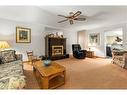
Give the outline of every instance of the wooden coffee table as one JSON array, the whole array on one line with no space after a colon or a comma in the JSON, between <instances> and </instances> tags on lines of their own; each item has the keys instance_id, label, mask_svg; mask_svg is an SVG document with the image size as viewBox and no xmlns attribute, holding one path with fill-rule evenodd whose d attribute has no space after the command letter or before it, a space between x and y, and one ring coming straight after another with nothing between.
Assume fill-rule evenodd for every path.
<instances>
[{"instance_id":1,"label":"wooden coffee table","mask_svg":"<svg viewBox=\"0 0 127 95\"><path fill-rule=\"evenodd\" d=\"M50 66L44 66L43 62L41 61L36 61L33 65L34 72L37 80L40 86L40 88L47 89L57 88L59 86L63 85L65 82L65 67L62 66L54 62L52 62Z\"/></svg>"}]
</instances>

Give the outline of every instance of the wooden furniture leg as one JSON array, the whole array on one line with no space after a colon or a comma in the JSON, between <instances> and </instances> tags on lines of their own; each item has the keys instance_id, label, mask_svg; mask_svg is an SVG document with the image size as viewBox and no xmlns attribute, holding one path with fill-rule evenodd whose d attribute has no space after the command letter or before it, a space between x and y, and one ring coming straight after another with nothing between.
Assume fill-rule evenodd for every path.
<instances>
[{"instance_id":1,"label":"wooden furniture leg","mask_svg":"<svg viewBox=\"0 0 127 95\"><path fill-rule=\"evenodd\" d=\"M46 89L50 88L49 87L49 80L47 76L46 78L44 78L43 84L43 88Z\"/></svg>"},{"instance_id":2,"label":"wooden furniture leg","mask_svg":"<svg viewBox=\"0 0 127 95\"><path fill-rule=\"evenodd\" d=\"M64 79L64 84L66 80L66 71L63 71Z\"/></svg>"}]
</instances>

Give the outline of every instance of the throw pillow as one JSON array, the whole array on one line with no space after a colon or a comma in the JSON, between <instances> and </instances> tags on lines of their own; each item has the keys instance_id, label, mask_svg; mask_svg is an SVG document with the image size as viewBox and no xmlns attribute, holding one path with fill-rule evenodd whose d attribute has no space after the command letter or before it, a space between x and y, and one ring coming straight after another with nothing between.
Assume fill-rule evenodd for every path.
<instances>
[{"instance_id":1,"label":"throw pillow","mask_svg":"<svg viewBox=\"0 0 127 95\"><path fill-rule=\"evenodd\" d=\"M13 50L5 50L7 51L3 51L1 52L2 62L5 63L11 62L16 60L15 51Z\"/></svg>"},{"instance_id":2,"label":"throw pillow","mask_svg":"<svg viewBox=\"0 0 127 95\"><path fill-rule=\"evenodd\" d=\"M2 61L0 56L0 64L2 64Z\"/></svg>"},{"instance_id":3,"label":"throw pillow","mask_svg":"<svg viewBox=\"0 0 127 95\"><path fill-rule=\"evenodd\" d=\"M2 57L0 57L0 64L3 64Z\"/></svg>"}]
</instances>

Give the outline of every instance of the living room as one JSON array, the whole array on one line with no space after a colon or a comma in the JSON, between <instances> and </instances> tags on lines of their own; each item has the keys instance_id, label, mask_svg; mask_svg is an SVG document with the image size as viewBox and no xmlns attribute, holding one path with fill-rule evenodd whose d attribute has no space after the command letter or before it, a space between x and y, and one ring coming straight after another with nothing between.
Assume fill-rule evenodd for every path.
<instances>
[{"instance_id":1,"label":"living room","mask_svg":"<svg viewBox=\"0 0 127 95\"><path fill-rule=\"evenodd\" d=\"M17 55L21 54L23 63L24 75L21 74L23 79L25 76L26 83L25 87L21 86L22 89L38 89L43 88L45 84L41 87L38 85L42 84L37 80L40 78L39 75L34 75L33 73L35 68L35 74L38 74L36 65L33 65L33 63L37 63L35 61L29 62L29 58L26 51L33 51L34 55L40 60L45 62L45 57L49 56L49 51L46 53L46 36L50 37L57 38L57 46L52 46L52 49L58 49L57 53L50 54L53 55L57 54L62 56L65 52L65 57L58 57L59 60L53 60L50 62L55 62L63 66L61 74L62 73L65 79L63 84L56 88L57 89L99 89L112 89L110 88L117 89L123 89L127 88L127 80L126 73L127 75L126 66L126 57L120 56L121 59L115 63L118 58L116 56L112 58L106 58L105 31L111 31L115 29L121 28L123 32L123 36L122 40L123 44L123 48L122 52L127 50L127 35L126 31L127 31L126 15L127 7L125 6L0 6L0 41L6 41L9 46L9 50L15 50ZM75 57L71 46L75 44L79 44L82 50L86 50L85 57L81 58L76 58L80 56ZM66 39L65 47L59 45L59 39L65 39ZM63 52L59 53L58 45ZM81 16L79 21L75 19L80 16ZM5 89L9 89L9 87L5 87ZM65 41L61 40L62 44ZM10 83L8 86L12 87ZM71 16L73 18L67 18ZM116 64L111 64L113 62ZM66 69L66 74L64 73ZM26 31L26 34L23 32ZM28 36L21 36L26 35Z\"/></svg>"}]
</instances>

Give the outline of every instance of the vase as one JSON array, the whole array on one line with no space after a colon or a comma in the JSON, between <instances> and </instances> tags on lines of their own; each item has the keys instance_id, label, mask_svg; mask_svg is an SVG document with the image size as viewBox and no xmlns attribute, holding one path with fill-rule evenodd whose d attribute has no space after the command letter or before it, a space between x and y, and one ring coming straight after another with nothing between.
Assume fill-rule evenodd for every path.
<instances>
[{"instance_id":1,"label":"vase","mask_svg":"<svg viewBox=\"0 0 127 95\"><path fill-rule=\"evenodd\" d=\"M51 65L51 60L44 60L43 62L45 66L47 66Z\"/></svg>"}]
</instances>

